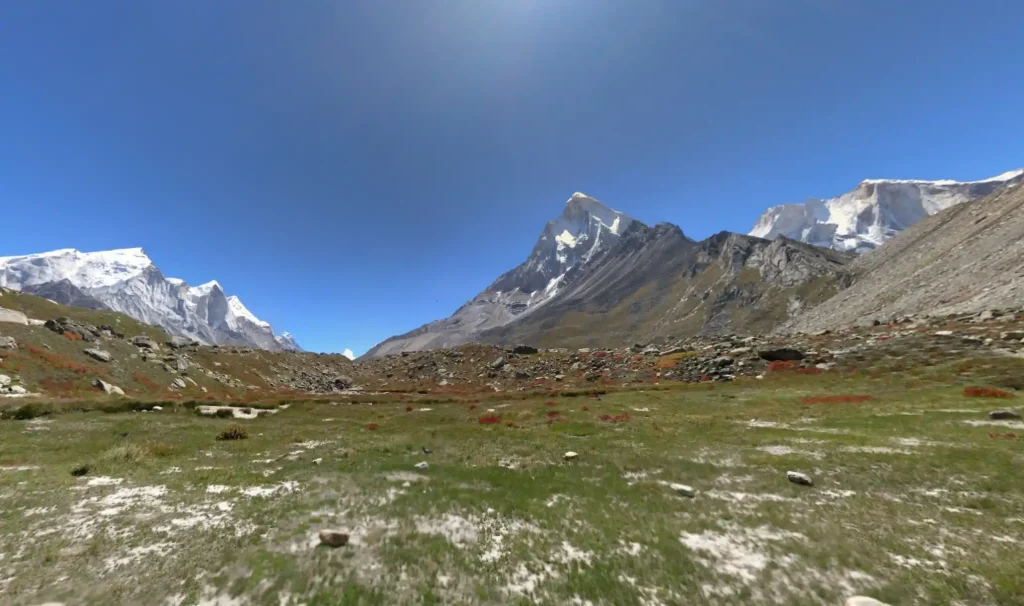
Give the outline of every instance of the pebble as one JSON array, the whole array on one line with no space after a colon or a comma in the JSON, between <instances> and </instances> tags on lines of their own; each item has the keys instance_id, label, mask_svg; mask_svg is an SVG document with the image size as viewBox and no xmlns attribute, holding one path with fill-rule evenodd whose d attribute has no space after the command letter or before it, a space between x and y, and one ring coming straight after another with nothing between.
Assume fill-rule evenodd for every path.
<instances>
[{"instance_id":1,"label":"pebble","mask_svg":"<svg viewBox=\"0 0 1024 606\"><path fill-rule=\"evenodd\" d=\"M669 485L672 490L685 497L691 498L695 497L696 493L695 489L687 485L675 483Z\"/></svg>"},{"instance_id":2,"label":"pebble","mask_svg":"<svg viewBox=\"0 0 1024 606\"><path fill-rule=\"evenodd\" d=\"M793 483L808 486L813 486L813 482L810 477L802 473L792 471L788 471L786 475L789 481Z\"/></svg>"},{"instance_id":3,"label":"pebble","mask_svg":"<svg viewBox=\"0 0 1024 606\"><path fill-rule=\"evenodd\" d=\"M426 470L429 468L429 464L425 461L423 461L416 464L415 467L418 470Z\"/></svg>"},{"instance_id":4,"label":"pebble","mask_svg":"<svg viewBox=\"0 0 1024 606\"><path fill-rule=\"evenodd\" d=\"M319 539L321 544L331 547L341 547L347 544L349 540L349 534L346 530L330 529L324 529L319 531Z\"/></svg>"},{"instance_id":5,"label":"pebble","mask_svg":"<svg viewBox=\"0 0 1024 606\"><path fill-rule=\"evenodd\" d=\"M576 452L572 451L567 451L563 456L565 460L572 460L577 459L579 455Z\"/></svg>"},{"instance_id":6,"label":"pebble","mask_svg":"<svg viewBox=\"0 0 1024 606\"><path fill-rule=\"evenodd\" d=\"M844 606L889 606L889 605L873 598L862 596L855 596L846 600Z\"/></svg>"},{"instance_id":7,"label":"pebble","mask_svg":"<svg viewBox=\"0 0 1024 606\"><path fill-rule=\"evenodd\" d=\"M990 411L988 415L990 419L997 420L1007 420L1020 419L1021 415L1015 411L1009 410L998 410L994 411Z\"/></svg>"}]
</instances>

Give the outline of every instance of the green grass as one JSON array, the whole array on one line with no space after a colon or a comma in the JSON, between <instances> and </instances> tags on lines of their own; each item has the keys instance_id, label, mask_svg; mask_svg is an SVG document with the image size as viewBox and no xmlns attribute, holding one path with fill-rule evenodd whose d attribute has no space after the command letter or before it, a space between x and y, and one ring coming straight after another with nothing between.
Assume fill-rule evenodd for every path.
<instances>
[{"instance_id":1,"label":"green grass","mask_svg":"<svg viewBox=\"0 0 1024 606\"><path fill-rule=\"evenodd\" d=\"M965 420L985 421L987 409L1019 406L1017 399L995 402L962 397L963 386L1020 372L1020 363L986 360L964 369L939 366L872 378L871 372L812 376L783 375L733 384L562 397L487 399L471 412L464 401L437 398L428 411L406 412L404 401L304 402L250 421L193 416L187 406L170 406L159 412L71 412L0 424L0 602L13 605L57 601L76 604L158 604L173 596L186 605L235 598L245 604L726 604L839 604L851 594L868 594L893 604L1021 604L1024 593L1024 486L1022 440L989 438L989 431L1024 433L1007 426L968 425ZM351 545L336 549L315 546L318 528L342 526L352 531ZM877 399L853 404L801 404L804 396L869 394ZM798 487L784 479L788 469L810 474L816 486ZM660 482L689 484L699 491L695 499L682 498ZM247 429L248 440L216 439L233 422ZM491 409L503 422L484 426L476 420ZM629 422L604 423L599 416L627 413ZM89 474L75 479L70 470L89 464ZM580 453L575 461L562 460L568 449Z\"/></svg>"}]
</instances>

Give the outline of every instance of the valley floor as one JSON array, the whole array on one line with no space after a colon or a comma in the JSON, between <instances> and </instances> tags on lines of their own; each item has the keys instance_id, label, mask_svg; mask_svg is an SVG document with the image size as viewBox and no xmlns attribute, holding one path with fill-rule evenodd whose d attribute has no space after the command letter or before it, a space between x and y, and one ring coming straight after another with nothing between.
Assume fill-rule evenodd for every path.
<instances>
[{"instance_id":1,"label":"valley floor","mask_svg":"<svg viewBox=\"0 0 1024 606\"><path fill-rule=\"evenodd\" d=\"M1016 406L1017 399L966 398L963 378L933 368L925 373L796 375L583 397L458 401L302 402L250 420L202 417L179 405L152 412L82 412L0 422L0 603L9 604L319 605L340 604L840 604L853 594L870 595L891 604L1024 604L1024 476L1023 423L989 418L989 410ZM319 545L318 532L325 528L346 528L350 542L338 549ZM247 440L215 439L232 422L247 430ZM815 483L809 487L787 482L786 471L806 473ZM672 483L692 486L696 497L681 496ZM1020 373L1019 359L998 372ZM85 465L89 470L76 478L70 471Z\"/></svg>"}]
</instances>

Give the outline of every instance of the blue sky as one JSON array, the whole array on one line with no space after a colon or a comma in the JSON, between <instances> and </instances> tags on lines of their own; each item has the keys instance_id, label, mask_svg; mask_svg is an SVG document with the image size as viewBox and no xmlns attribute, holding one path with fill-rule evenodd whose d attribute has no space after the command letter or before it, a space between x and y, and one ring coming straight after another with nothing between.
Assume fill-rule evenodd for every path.
<instances>
[{"instance_id":1,"label":"blue sky","mask_svg":"<svg viewBox=\"0 0 1024 606\"><path fill-rule=\"evenodd\" d=\"M0 2L0 256L72 247L87 250L142 246L166 273L197 284L216 278L258 315L314 351L365 350L379 340L447 315L505 271L525 259L539 233L573 191L585 192L648 223L669 220L697 239L724 229L747 232L767 205L835 195L870 177L976 179L1024 166L1024 4L1018 1L764 0L573 0L294 2L246 0L151 2Z\"/></svg>"}]
</instances>

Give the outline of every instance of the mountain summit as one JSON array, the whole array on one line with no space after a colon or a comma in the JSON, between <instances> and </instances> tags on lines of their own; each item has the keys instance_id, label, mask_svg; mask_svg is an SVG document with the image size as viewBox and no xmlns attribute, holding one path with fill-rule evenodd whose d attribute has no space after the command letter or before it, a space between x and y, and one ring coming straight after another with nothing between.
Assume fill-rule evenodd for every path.
<instances>
[{"instance_id":1,"label":"mountain summit","mask_svg":"<svg viewBox=\"0 0 1024 606\"><path fill-rule=\"evenodd\" d=\"M560 216L546 224L526 261L502 276L449 317L383 341L365 354L369 358L406 351L450 347L474 341L507 344L522 342L545 346L586 347L620 344L628 340L649 340L658 336L722 332L726 330L769 329L807 303L816 303L844 279L843 268L849 257L783 238L773 241L724 232L699 243L691 240L676 226L664 223L651 227L578 192L569 198Z\"/></svg>"},{"instance_id":2,"label":"mountain summit","mask_svg":"<svg viewBox=\"0 0 1024 606\"><path fill-rule=\"evenodd\" d=\"M852 191L828 200L812 198L803 203L784 204L770 208L758 219L749 235L770 239L782 236L820 246L843 251L865 252L879 246L900 232L924 218L956 205L985 197L1007 182L1024 180L1024 169L1007 172L991 178L973 182L869 179L863 181Z\"/></svg>"},{"instance_id":3,"label":"mountain summit","mask_svg":"<svg viewBox=\"0 0 1024 606\"><path fill-rule=\"evenodd\" d=\"M67 249L22 256L0 257L0 285L44 297L66 305L118 311L143 322L163 327L171 334L196 339L206 344L247 345L275 351L300 349L288 332L277 337L269 324L253 315L236 296L227 296L217 280L193 287L181 279L165 277L141 247L88 253Z\"/></svg>"}]
</instances>

